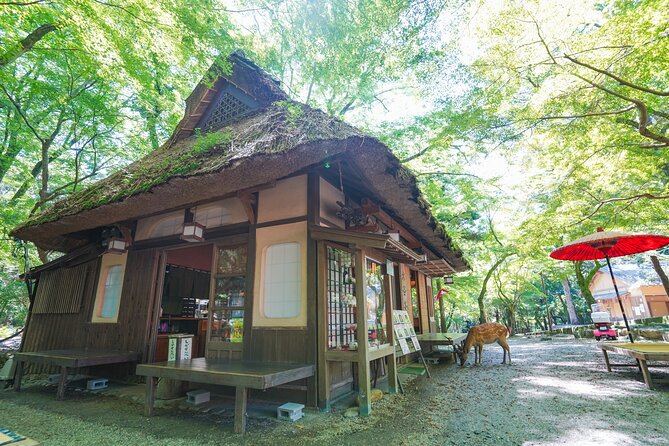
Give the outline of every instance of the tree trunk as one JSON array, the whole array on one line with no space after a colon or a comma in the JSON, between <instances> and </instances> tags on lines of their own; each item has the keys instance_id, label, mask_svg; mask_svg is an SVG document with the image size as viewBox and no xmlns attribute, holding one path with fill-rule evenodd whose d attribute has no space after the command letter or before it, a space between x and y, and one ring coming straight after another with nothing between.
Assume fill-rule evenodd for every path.
<instances>
[{"instance_id":1,"label":"tree trunk","mask_svg":"<svg viewBox=\"0 0 669 446\"><path fill-rule=\"evenodd\" d=\"M669 279L666 274L661 265L657 256L651 255L650 257L653 267L660 278L663 286L668 296L669 294Z\"/></svg>"},{"instance_id":2,"label":"tree trunk","mask_svg":"<svg viewBox=\"0 0 669 446\"><path fill-rule=\"evenodd\" d=\"M571 293L570 284L568 278L565 276L561 278L564 293L569 319L571 325L576 325L580 324L580 323L573 301Z\"/></svg>"},{"instance_id":3,"label":"tree trunk","mask_svg":"<svg viewBox=\"0 0 669 446\"><path fill-rule=\"evenodd\" d=\"M438 299L439 301L440 326L440 328L442 333L446 333L447 331L445 312L444 304L443 300L443 296Z\"/></svg>"},{"instance_id":4,"label":"tree trunk","mask_svg":"<svg viewBox=\"0 0 669 446\"><path fill-rule=\"evenodd\" d=\"M600 270L603 265L596 261L595 260L595 265L591 271L586 276L581 269L583 261L575 261L574 264L575 273L577 281L577 284L581 293L581 294L586 301L589 306L596 303L589 289L589 285L593 278L596 272Z\"/></svg>"},{"instance_id":5,"label":"tree trunk","mask_svg":"<svg viewBox=\"0 0 669 446\"><path fill-rule=\"evenodd\" d=\"M504 262L506 258L512 255L512 254L505 255L496 262L487 273L484 279L481 290L477 299L479 308L479 323L486 323L488 320L483 299L484 299L487 289L487 285L495 270Z\"/></svg>"},{"instance_id":6,"label":"tree trunk","mask_svg":"<svg viewBox=\"0 0 669 446\"><path fill-rule=\"evenodd\" d=\"M22 40L18 42L2 54L0 54L0 70L20 57L25 53L31 50L34 45L49 33L57 29L56 25L52 24L47 24L41 26L34 30Z\"/></svg>"}]
</instances>

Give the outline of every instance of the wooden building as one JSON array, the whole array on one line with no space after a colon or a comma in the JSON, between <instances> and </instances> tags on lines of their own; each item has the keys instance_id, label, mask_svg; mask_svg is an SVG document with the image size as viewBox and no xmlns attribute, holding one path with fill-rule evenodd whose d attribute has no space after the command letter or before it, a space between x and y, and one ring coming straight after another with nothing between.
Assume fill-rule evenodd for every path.
<instances>
[{"instance_id":1,"label":"wooden building","mask_svg":"<svg viewBox=\"0 0 669 446\"><path fill-rule=\"evenodd\" d=\"M627 318L633 320L660 317L669 315L669 297L657 278L652 278L654 271L644 274L638 269L624 270L619 267L613 269L620 296ZM609 311L612 320L623 321L622 313L616 297L611 278L608 272L598 271L589 286L595 300L603 311Z\"/></svg>"},{"instance_id":2,"label":"wooden building","mask_svg":"<svg viewBox=\"0 0 669 446\"><path fill-rule=\"evenodd\" d=\"M267 398L283 396L325 409L335 397L359 389L362 413L366 412L371 361L385 358L389 371L395 370L391 309L408 309L418 332L436 332L431 277L454 274L468 267L418 190L415 178L381 142L320 111L290 100L276 81L241 53L232 53L230 73L213 68L188 99L185 115L166 144L145 158L76 193L16 228L12 234L46 249L64 252L62 257L33 271L36 285L22 347L24 352L70 349L110 348L140 353L142 364L166 360L166 338L175 332L194 335L193 355L218 360L315 365L315 375L264 393Z\"/></svg>"}]
</instances>

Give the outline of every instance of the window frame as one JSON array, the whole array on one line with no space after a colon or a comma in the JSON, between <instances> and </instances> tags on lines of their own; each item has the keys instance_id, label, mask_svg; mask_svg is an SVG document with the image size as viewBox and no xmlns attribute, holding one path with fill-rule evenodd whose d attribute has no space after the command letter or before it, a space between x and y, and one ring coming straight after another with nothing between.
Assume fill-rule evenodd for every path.
<instances>
[{"instance_id":1,"label":"window frame","mask_svg":"<svg viewBox=\"0 0 669 446\"><path fill-rule=\"evenodd\" d=\"M107 253L103 255L101 260L95 298L91 320L92 323L118 323L118 319L120 311L121 302L123 297L123 291L127 261L127 252L120 254ZM107 287L107 281L111 269L116 266L121 266L119 281L118 298L114 310L113 316L109 317L103 317L102 313L105 303Z\"/></svg>"},{"instance_id":2,"label":"window frame","mask_svg":"<svg viewBox=\"0 0 669 446\"><path fill-rule=\"evenodd\" d=\"M262 227L256 230L255 269L253 286L254 294L252 324L252 328L280 328L303 329L307 327L307 284L308 278L307 265L308 261L307 244L307 221L288 223L280 225ZM269 318L264 314L265 286L265 258L268 245L269 246L284 243L297 243L300 247L300 283L298 287L298 291L300 306L299 312L295 317Z\"/></svg>"},{"instance_id":3,"label":"window frame","mask_svg":"<svg viewBox=\"0 0 669 446\"><path fill-rule=\"evenodd\" d=\"M263 288L262 305L261 311L265 319L291 319L298 318L301 312L302 300L300 289L302 282L302 274L301 270L302 260L302 245L297 241L281 241L283 242L272 243L265 246L263 250L262 267L263 267L262 284ZM286 304L285 300L269 299L269 297L275 295L267 292L270 285L274 285L278 283L271 280L270 266L286 265L286 263L281 263L269 264L270 256L270 250L275 247L289 245L295 247L297 261L289 263L296 264L295 268L296 276L289 283L293 283L295 290L295 296L287 302L295 304L294 314L278 316L268 314L268 304ZM279 283L287 283L289 282L278 282Z\"/></svg>"}]
</instances>

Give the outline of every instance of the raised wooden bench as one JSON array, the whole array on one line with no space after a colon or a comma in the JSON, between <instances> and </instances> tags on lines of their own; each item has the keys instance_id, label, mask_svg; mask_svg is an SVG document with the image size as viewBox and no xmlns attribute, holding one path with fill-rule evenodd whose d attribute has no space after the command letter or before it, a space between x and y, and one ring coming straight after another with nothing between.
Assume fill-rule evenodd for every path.
<instances>
[{"instance_id":1,"label":"raised wooden bench","mask_svg":"<svg viewBox=\"0 0 669 446\"><path fill-rule=\"evenodd\" d=\"M421 345L422 349L426 352L432 351L434 346L453 346L466 338L467 334L465 333L424 333L416 336ZM453 359L457 364L457 356L454 348L452 353Z\"/></svg>"},{"instance_id":2,"label":"raised wooden bench","mask_svg":"<svg viewBox=\"0 0 669 446\"><path fill-rule=\"evenodd\" d=\"M655 343L608 343L604 342L597 345L602 349L608 372L612 372L611 367L640 367L644 380L649 389L654 389L653 379L650 374L647 363L649 361L669 361L669 344ZM637 360L637 364L611 364L609 361L608 352L616 353L628 356ZM658 365L654 364L653 367L669 367L669 365ZM655 380L659 382L666 382L666 380Z\"/></svg>"},{"instance_id":3,"label":"raised wooden bench","mask_svg":"<svg viewBox=\"0 0 669 446\"><path fill-rule=\"evenodd\" d=\"M249 388L262 390L315 375L315 367L311 365L302 365L246 361L222 360L214 360L203 358L196 358L191 360L175 361L147 364L141 364L137 366L136 375L147 376L146 391L146 416L152 416L155 397L156 378L165 378L198 383L231 386L236 388L235 399L234 433L245 433L246 419L247 391Z\"/></svg>"},{"instance_id":4,"label":"raised wooden bench","mask_svg":"<svg viewBox=\"0 0 669 446\"><path fill-rule=\"evenodd\" d=\"M61 350L55 350L32 352L21 352L13 354L16 362L16 371L14 385L16 391L20 391L23 374L23 369L24 363L29 363L47 365L60 367L61 375L57 392L57 399L61 401L64 397L66 381L69 369L110 364L133 362L139 361L141 357L140 353L116 350L98 349L65 349Z\"/></svg>"}]
</instances>

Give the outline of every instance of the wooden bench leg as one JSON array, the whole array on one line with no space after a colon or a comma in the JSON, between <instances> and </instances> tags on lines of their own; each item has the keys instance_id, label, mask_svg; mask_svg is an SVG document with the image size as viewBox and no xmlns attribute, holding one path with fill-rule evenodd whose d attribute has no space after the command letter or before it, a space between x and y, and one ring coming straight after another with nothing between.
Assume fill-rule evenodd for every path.
<instances>
[{"instance_id":1,"label":"wooden bench leg","mask_svg":"<svg viewBox=\"0 0 669 446\"><path fill-rule=\"evenodd\" d=\"M653 381L647 366L647 361L645 360L638 360L643 376L645 382L649 389L654 389L654 386Z\"/></svg>"},{"instance_id":2,"label":"wooden bench leg","mask_svg":"<svg viewBox=\"0 0 669 446\"><path fill-rule=\"evenodd\" d=\"M153 416L154 412L154 407L156 387L156 378L152 376L148 376L146 383L146 391L145 412L145 416L149 417Z\"/></svg>"},{"instance_id":3,"label":"wooden bench leg","mask_svg":"<svg viewBox=\"0 0 669 446\"><path fill-rule=\"evenodd\" d=\"M246 428L246 419L247 397L247 387L238 386L236 387L235 402L234 429L234 433L243 434Z\"/></svg>"},{"instance_id":4,"label":"wooden bench leg","mask_svg":"<svg viewBox=\"0 0 669 446\"><path fill-rule=\"evenodd\" d=\"M68 370L67 367L62 366L61 369L61 375L57 391L57 395L56 396L59 401L64 399L66 384L68 374Z\"/></svg>"},{"instance_id":5,"label":"wooden bench leg","mask_svg":"<svg viewBox=\"0 0 669 446\"><path fill-rule=\"evenodd\" d=\"M14 382L13 386L15 391L20 391L23 374L23 369L24 365L23 361L19 360L18 359L17 364L15 371Z\"/></svg>"},{"instance_id":6,"label":"wooden bench leg","mask_svg":"<svg viewBox=\"0 0 669 446\"><path fill-rule=\"evenodd\" d=\"M602 350L604 356L606 367L607 367L607 371L611 372L612 371L608 355L608 353L606 350Z\"/></svg>"}]
</instances>

